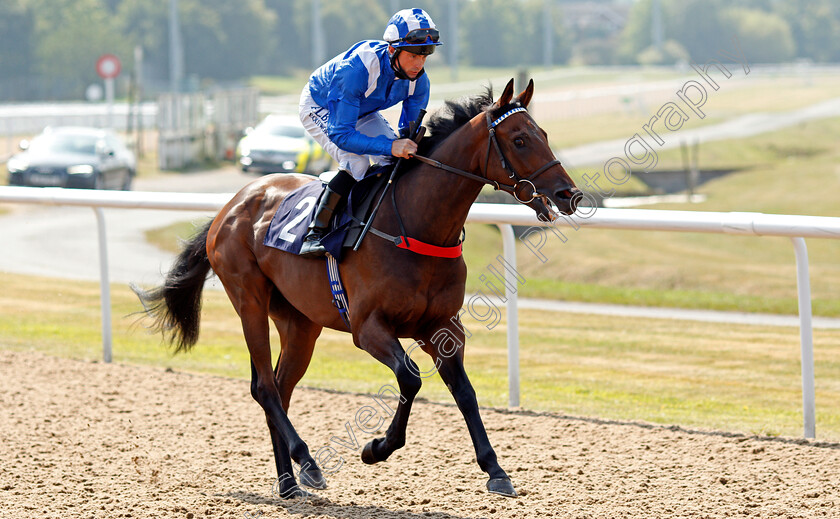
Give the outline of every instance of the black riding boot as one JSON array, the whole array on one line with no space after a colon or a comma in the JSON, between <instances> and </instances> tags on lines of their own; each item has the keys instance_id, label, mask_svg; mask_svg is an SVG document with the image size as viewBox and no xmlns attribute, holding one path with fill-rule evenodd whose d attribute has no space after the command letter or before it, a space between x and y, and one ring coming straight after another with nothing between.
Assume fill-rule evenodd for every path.
<instances>
[{"instance_id":1,"label":"black riding boot","mask_svg":"<svg viewBox=\"0 0 840 519\"><path fill-rule=\"evenodd\" d=\"M300 252L300 256L315 257L325 256L326 248L321 244L321 240L328 228L332 216L355 183L355 179L347 172L342 170L335 176L325 188L320 200L313 220L309 226L309 231L303 242Z\"/></svg>"}]
</instances>

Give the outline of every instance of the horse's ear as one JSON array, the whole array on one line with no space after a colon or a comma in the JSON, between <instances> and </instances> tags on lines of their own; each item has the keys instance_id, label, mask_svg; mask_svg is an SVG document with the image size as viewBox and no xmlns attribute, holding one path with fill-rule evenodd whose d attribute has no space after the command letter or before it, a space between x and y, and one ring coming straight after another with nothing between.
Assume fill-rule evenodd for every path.
<instances>
[{"instance_id":1,"label":"horse's ear","mask_svg":"<svg viewBox=\"0 0 840 519\"><path fill-rule=\"evenodd\" d=\"M525 90L518 95L516 99L523 107L527 107L531 100L533 96L534 84L533 79L530 79L529 83Z\"/></svg>"},{"instance_id":2,"label":"horse's ear","mask_svg":"<svg viewBox=\"0 0 840 519\"><path fill-rule=\"evenodd\" d=\"M500 98L496 101L496 105L500 107L509 104L513 96L514 81L515 80L511 79L505 88Z\"/></svg>"}]
</instances>

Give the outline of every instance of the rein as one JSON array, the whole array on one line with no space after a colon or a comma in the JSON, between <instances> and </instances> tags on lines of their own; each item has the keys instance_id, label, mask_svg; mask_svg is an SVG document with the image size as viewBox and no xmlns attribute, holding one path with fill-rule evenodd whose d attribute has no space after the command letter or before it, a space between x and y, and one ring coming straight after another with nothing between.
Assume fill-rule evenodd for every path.
<instances>
[{"instance_id":1,"label":"rein","mask_svg":"<svg viewBox=\"0 0 840 519\"><path fill-rule=\"evenodd\" d=\"M488 168L491 154L491 147L495 148L502 166L509 174L509 178L515 181L513 185L501 184L497 181L444 164L439 161L421 155L412 155L413 158L433 167L476 181L493 186L495 190L500 190L509 193L521 204L527 204L539 197L545 197L545 195L539 194L533 182L538 176L553 166L561 164L559 160L551 160L526 177L522 177L516 173L503 153L496 136L495 127L507 118L516 113L528 111L523 107L519 106L508 111L496 119L491 121L490 111L486 112L486 116L489 134L487 156L485 162L485 172ZM531 198L527 200L520 199L517 192L521 184L527 184L531 186Z\"/></svg>"},{"instance_id":2,"label":"rein","mask_svg":"<svg viewBox=\"0 0 840 519\"><path fill-rule=\"evenodd\" d=\"M516 183L512 185L502 184L496 181L444 164L439 161L424 156L416 155L412 155L412 158L431 166L469 179L493 186L495 190L499 190L509 193L519 202L523 204L529 203L539 196L545 196L537 194L536 189L531 180L535 178L542 173L551 167L561 163L558 159L549 162L540 168L527 178L518 178ZM520 183L526 183L531 185L533 194L530 200L522 200L517 196L516 192Z\"/></svg>"},{"instance_id":3,"label":"rein","mask_svg":"<svg viewBox=\"0 0 840 519\"><path fill-rule=\"evenodd\" d=\"M489 133L487 157L485 163L485 172L488 168L491 154L491 147L495 148L503 169L509 173L509 178L515 182L511 185L504 184L473 173L444 164L439 161L421 155L411 155L412 158L431 166L478 182L494 186L496 190L504 191L510 194L521 204L527 204L538 198L542 198L548 206L545 195L538 193L533 180L552 167L561 163L556 159L548 162L533 172L527 177L523 177L517 174L506 158L498 142L495 129L498 125L513 114L528 111L523 106L517 106L492 121L489 111L485 112ZM395 197L396 187L392 187L391 196L401 233L400 236L393 236L377 230L371 227L370 231L381 238L391 241L398 247L423 255L447 258L459 257L462 253L463 236L455 246L444 247L428 244L406 236L406 232L398 210ZM521 200L516 192L523 183L531 186L532 194L529 200Z\"/></svg>"}]
</instances>

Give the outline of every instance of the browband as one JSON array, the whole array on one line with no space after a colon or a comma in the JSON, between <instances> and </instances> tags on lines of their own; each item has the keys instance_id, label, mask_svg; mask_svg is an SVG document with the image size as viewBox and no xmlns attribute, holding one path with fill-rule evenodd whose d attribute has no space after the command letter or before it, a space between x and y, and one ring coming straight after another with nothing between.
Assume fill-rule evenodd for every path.
<instances>
[{"instance_id":1,"label":"browband","mask_svg":"<svg viewBox=\"0 0 840 519\"><path fill-rule=\"evenodd\" d=\"M489 128L491 129L498 125L504 120L515 113L528 111L525 109L527 108L521 107L514 108L505 113L498 118L496 120L489 124Z\"/></svg>"}]
</instances>

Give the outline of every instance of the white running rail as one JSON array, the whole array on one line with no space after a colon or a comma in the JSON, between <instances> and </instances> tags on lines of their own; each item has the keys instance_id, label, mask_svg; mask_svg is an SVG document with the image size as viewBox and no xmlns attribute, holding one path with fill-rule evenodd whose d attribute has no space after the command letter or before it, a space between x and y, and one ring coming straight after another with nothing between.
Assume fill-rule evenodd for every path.
<instances>
[{"instance_id":1,"label":"white running rail","mask_svg":"<svg viewBox=\"0 0 840 519\"><path fill-rule=\"evenodd\" d=\"M840 218L736 212L711 212L594 208L587 208L588 212L562 218L555 222L556 227L587 227L613 229L711 233L790 237L793 243L796 259L800 331L804 437L815 438L815 396L812 323L808 258L804 238L840 239ZM0 186L0 202L51 205L86 206L93 208L96 213L99 235L100 275L102 314L103 356L105 363L111 360L110 298L105 223L102 208L171 209L218 211L233 195L227 194L148 192L115 192L49 188L36 188ZM533 211L524 206L501 204L475 204L469 212L468 222L495 224L502 230L505 260L516 269L514 225L531 227L523 237L537 234L538 228L550 225L536 219ZM516 290L506 292L508 320L509 406L519 406L519 359L517 297ZM529 240L527 245L533 252L539 244ZM509 278L507 285L516 287L516 280ZM507 276L516 276L507 270Z\"/></svg>"}]
</instances>

